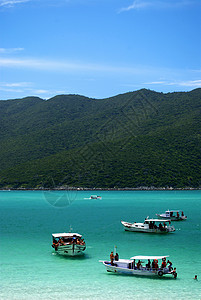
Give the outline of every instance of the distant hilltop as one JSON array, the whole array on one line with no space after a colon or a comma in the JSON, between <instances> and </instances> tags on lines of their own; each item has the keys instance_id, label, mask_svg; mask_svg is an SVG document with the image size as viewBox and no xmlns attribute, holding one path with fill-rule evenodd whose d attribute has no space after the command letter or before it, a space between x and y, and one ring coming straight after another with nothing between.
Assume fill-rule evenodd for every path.
<instances>
[{"instance_id":1,"label":"distant hilltop","mask_svg":"<svg viewBox=\"0 0 201 300\"><path fill-rule=\"evenodd\" d=\"M11 188L29 189L36 188L43 189L68 187L73 188L135 189L141 187L162 189L171 187L176 189L201 187L201 89L196 89L189 92L162 93L144 89L127 93L104 99L94 99L78 95L59 95L47 100L36 97L27 97L22 99L0 100L0 188Z\"/></svg>"}]
</instances>

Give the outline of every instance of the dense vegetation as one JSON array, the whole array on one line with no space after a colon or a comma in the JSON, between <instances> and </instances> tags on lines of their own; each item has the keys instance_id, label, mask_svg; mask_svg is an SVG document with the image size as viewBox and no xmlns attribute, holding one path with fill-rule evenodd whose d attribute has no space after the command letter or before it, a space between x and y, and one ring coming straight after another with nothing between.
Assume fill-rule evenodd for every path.
<instances>
[{"instance_id":1,"label":"dense vegetation","mask_svg":"<svg viewBox=\"0 0 201 300\"><path fill-rule=\"evenodd\" d=\"M140 187L166 187L181 188L190 187L197 188L201 186L201 89L197 89L190 92L172 93L165 94L143 89L135 92L128 93L105 99L92 99L77 95L60 95L47 100L34 97L4 101L0 101L0 188L37 188L44 187L49 188L62 186L107 188Z\"/></svg>"}]
</instances>

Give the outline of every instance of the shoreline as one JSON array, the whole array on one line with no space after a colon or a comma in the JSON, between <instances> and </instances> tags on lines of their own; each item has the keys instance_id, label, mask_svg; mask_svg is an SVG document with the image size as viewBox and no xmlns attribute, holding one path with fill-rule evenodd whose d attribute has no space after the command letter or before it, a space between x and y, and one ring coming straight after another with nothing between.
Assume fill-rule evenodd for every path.
<instances>
[{"instance_id":1,"label":"shoreline","mask_svg":"<svg viewBox=\"0 0 201 300\"><path fill-rule=\"evenodd\" d=\"M197 188L189 187L178 188L166 187L159 188L155 187L147 187L129 188L125 187L125 188L101 188L75 187L67 187L47 188L42 188L44 187L36 188L8 188L4 187L6 188L0 188L0 191L178 191L176 190L180 191L185 190L183 191L194 190L201 190L201 187Z\"/></svg>"}]
</instances>

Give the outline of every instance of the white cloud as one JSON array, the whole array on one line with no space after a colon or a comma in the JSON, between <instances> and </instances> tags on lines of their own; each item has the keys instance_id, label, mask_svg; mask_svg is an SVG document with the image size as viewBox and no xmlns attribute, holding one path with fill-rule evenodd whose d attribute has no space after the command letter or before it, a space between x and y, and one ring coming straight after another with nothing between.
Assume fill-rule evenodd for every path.
<instances>
[{"instance_id":1,"label":"white cloud","mask_svg":"<svg viewBox=\"0 0 201 300\"><path fill-rule=\"evenodd\" d=\"M191 5L193 4L193 1L183 0L176 1L162 0L164 1L159 0L153 1L155 0L149 1L151 0L146 1L140 0L135 0L132 4L126 7L120 9L119 12L129 11L131 10L144 9L150 7L159 9L176 8Z\"/></svg>"},{"instance_id":2,"label":"white cloud","mask_svg":"<svg viewBox=\"0 0 201 300\"><path fill-rule=\"evenodd\" d=\"M29 82L18 82L10 83L0 82L0 87L12 87L10 88L15 87L26 87L31 85L31 83Z\"/></svg>"},{"instance_id":3,"label":"white cloud","mask_svg":"<svg viewBox=\"0 0 201 300\"><path fill-rule=\"evenodd\" d=\"M21 93L27 91L32 85L32 83L28 82L14 82L12 83L0 82L0 91L8 92Z\"/></svg>"},{"instance_id":4,"label":"white cloud","mask_svg":"<svg viewBox=\"0 0 201 300\"><path fill-rule=\"evenodd\" d=\"M9 7L14 6L16 4L28 2L31 0L1 0L0 3L0 7L4 7L2 6Z\"/></svg>"},{"instance_id":5,"label":"white cloud","mask_svg":"<svg viewBox=\"0 0 201 300\"><path fill-rule=\"evenodd\" d=\"M134 68L126 67L119 67L107 65L98 64L84 63L77 62L59 61L35 59L27 59L5 58L0 58L0 66L2 67L17 68L23 68L36 69L46 71L51 71L70 72L74 71L97 72L112 72L116 73L117 72L130 73L135 74L144 73L145 71L142 66ZM154 72L154 70L152 69L148 70L147 66L146 68L146 72Z\"/></svg>"},{"instance_id":6,"label":"white cloud","mask_svg":"<svg viewBox=\"0 0 201 300\"><path fill-rule=\"evenodd\" d=\"M201 80L191 80L187 81L183 81L176 83L181 86L192 87L201 87Z\"/></svg>"},{"instance_id":7,"label":"white cloud","mask_svg":"<svg viewBox=\"0 0 201 300\"><path fill-rule=\"evenodd\" d=\"M6 54L15 52L24 51L24 48L0 48L0 54Z\"/></svg>"},{"instance_id":8,"label":"white cloud","mask_svg":"<svg viewBox=\"0 0 201 300\"><path fill-rule=\"evenodd\" d=\"M15 95L14 97L16 97L16 94L20 94L19 98L20 97L24 97L28 95L34 95L44 98L42 99L47 99L56 95L63 94L67 94L70 92L67 90L51 90L45 89L35 88L35 84L31 82L0 82L0 91L4 92L8 92ZM12 98L12 96L9 97Z\"/></svg>"},{"instance_id":9,"label":"white cloud","mask_svg":"<svg viewBox=\"0 0 201 300\"><path fill-rule=\"evenodd\" d=\"M191 80L175 81L155 81L143 83L146 85L163 85L163 86L165 85L172 86L195 87L201 87L201 80L199 79L197 80Z\"/></svg>"},{"instance_id":10,"label":"white cloud","mask_svg":"<svg viewBox=\"0 0 201 300\"><path fill-rule=\"evenodd\" d=\"M132 4L127 7L122 8L118 11L120 12L134 10L132 9L137 9L146 8L148 6L154 5L149 2L143 2L139 0L135 0Z\"/></svg>"}]
</instances>

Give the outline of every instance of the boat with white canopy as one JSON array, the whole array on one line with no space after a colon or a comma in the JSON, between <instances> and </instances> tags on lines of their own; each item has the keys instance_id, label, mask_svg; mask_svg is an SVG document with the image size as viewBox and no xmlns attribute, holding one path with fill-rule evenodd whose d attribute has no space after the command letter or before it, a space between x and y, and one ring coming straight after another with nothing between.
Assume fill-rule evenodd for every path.
<instances>
[{"instance_id":1,"label":"boat with white canopy","mask_svg":"<svg viewBox=\"0 0 201 300\"><path fill-rule=\"evenodd\" d=\"M65 233L58 233L52 234L53 241L52 246L55 250L55 252L61 255L69 256L73 256L82 255L84 250L86 249L86 245L84 240L80 234L71 232L67 233L63 232Z\"/></svg>"},{"instance_id":2,"label":"boat with white canopy","mask_svg":"<svg viewBox=\"0 0 201 300\"><path fill-rule=\"evenodd\" d=\"M149 217L147 217L143 223L136 223L138 222L131 223L123 221L121 221L121 222L124 227L125 231L139 232L150 233L158 233L162 234L172 232L176 231L175 230L174 226L171 225L171 220L167 219L149 219Z\"/></svg>"},{"instance_id":3,"label":"boat with white canopy","mask_svg":"<svg viewBox=\"0 0 201 300\"><path fill-rule=\"evenodd\" d=\"M165 211L165 213L157 214L156 214L159 218L166 219L170 219L172 221L180 221L188 219L186 218L188 217L184 215L183 211L179 210L169 210Z\"/></svg>"},{"instance_id":4,"label":"boat with white canopy","mask_svg":"<svg viewBox=\"0 0 201 300\"><path fill-rule=\"evenodd\" d=\"M144 256L140 255L138 256L134 256L129 259L120 259L117 261L101 261L106 268L107 272L110 272L131 275L146 276L150 276L161 277L164 275L173 275L175 279L177 277L176 268L172 269L172 263L168 260L166 259L170 256L167 255L163 256Z\"/></svg>"}]
</instances>

